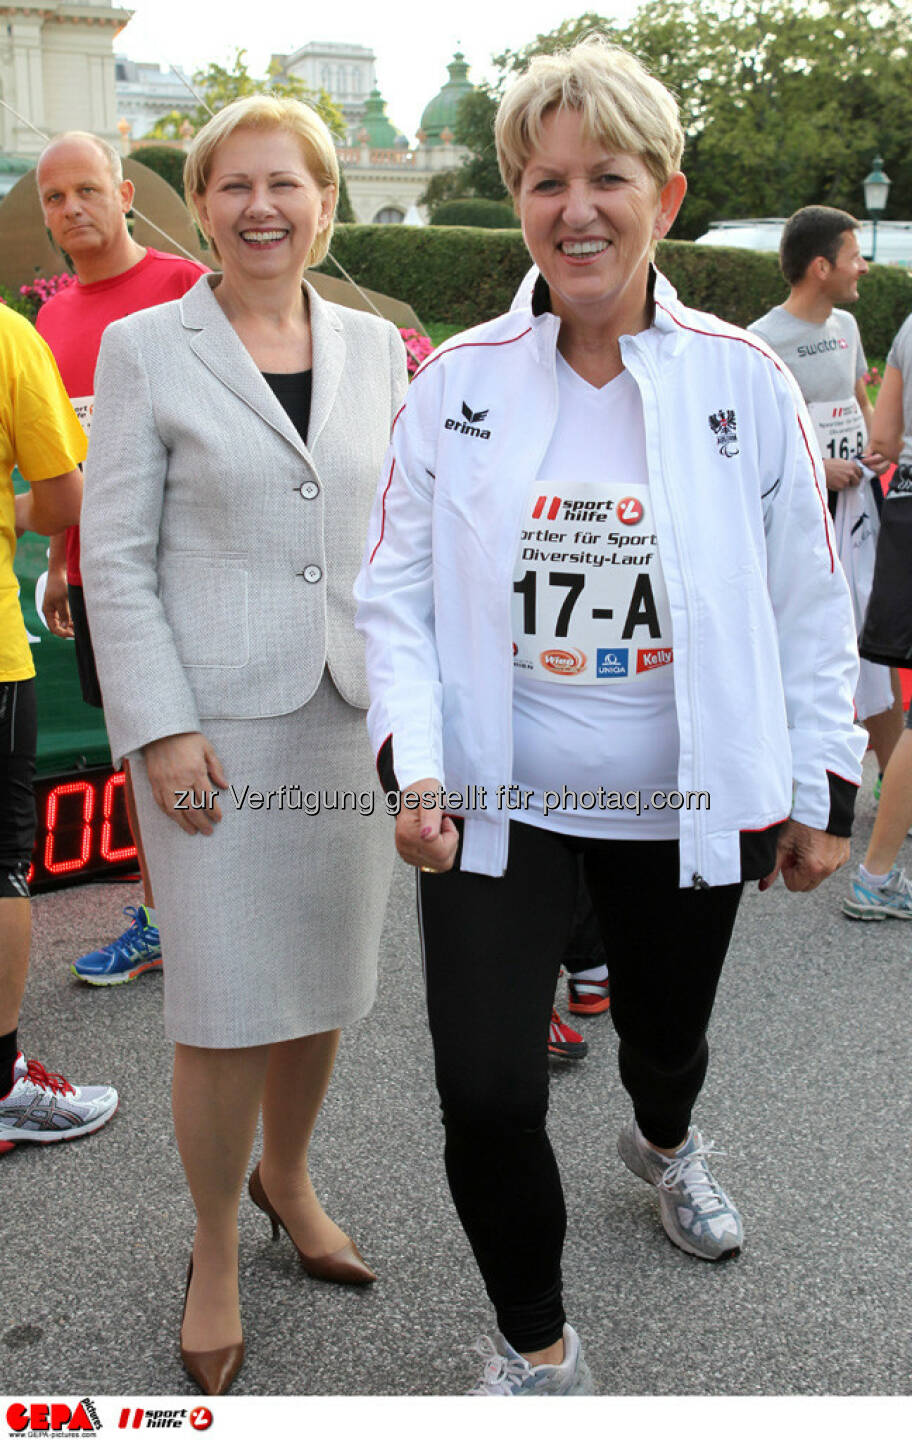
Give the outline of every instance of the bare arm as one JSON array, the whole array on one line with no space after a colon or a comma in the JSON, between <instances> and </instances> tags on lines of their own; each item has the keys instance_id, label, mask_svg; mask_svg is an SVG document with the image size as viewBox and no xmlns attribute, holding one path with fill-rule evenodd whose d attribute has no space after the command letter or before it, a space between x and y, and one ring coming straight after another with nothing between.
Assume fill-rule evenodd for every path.
<instances>
[{"instance_id":1,"label":"bare arm","mask_svg":"<svg viewBox=\"0 0 912 1440\"><path fill-rule=\"evenodd\" d=\"M66 566L66 532L61 532L50 538L48 576L42 603L42 612L51 633L61 638L73 638L74 632L69 606Z\"/></svg>"},{"instance_id":2,"label":"bare arm","mask_svg":"<svg viewBox=\"0 0 912 1440\"><path fill-rule=\"evenodd\" d=\"M869 440L869 444L863 455L864 464L878 476L889 468L890 460L873 441L873 425L874 411L869 399L866 386L863 379L859 378L856 383L856 395L862 414Z\"/></svg>"},{"instance_id":3,"label":"bare arm","mask_svg":"<svg viewBox=\"0 0 912 1440\"><path fill-rule=\"evenodd\" d=\"M870 425L871 447L892 461L898 461L903 441L903 384L901 370L887 364Z\"/></svg>"},{"instance_id":4,"label":"bare arm","mask_svg":"<svg viewBox=\"0 0 912 1440\"><path fill-rule=\"evenodd\" d=\"M83 478L80 469L74 469L66 473L31 484L28 492L15 497L15 516L17 533L27 530L51 536L78 522L82 498Z\"/></svg>"}]
</instances>

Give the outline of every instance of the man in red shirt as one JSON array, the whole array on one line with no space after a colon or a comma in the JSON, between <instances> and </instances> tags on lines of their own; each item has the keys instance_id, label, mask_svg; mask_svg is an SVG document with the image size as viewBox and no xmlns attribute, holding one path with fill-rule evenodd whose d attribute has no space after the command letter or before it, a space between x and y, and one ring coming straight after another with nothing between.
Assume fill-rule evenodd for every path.
<instances>
[{"instance_id":1,"label":"man in red shirt","mask_svg":"<svg viewBox=\"0 0 912 1440\"><path fill-rule=\"evenodd\" d=\"M134 184L123 178L120 155L103 140L85 132L69 132L51 141L39 157L36 176L45 222L56 244L71 258L77 280L48 300L38 313L36 325L53 352L69 396L87 434L91 426L95 365L103 332L109 323L132 313L181 297L207 270L197 262L141 246L132 239L125 220L134 196ZM133 923L113 942L76 960L71 970L90 984L120 984L163 964L155 917L154 901L135 810L130 773L127 763L125 793L144 886L144 904L126 911ZM52 540L43 612L53 634L74 638L83 699L96 707L102 704L84 603L79 565L79 526Z\"/></svg>"}]
</instances>

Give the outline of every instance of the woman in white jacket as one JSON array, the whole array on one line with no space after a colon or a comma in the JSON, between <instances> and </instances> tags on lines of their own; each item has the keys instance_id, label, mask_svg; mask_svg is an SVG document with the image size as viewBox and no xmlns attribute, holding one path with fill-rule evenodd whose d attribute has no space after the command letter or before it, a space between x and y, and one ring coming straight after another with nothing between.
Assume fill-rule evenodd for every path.
<instances>
[{"instance_id":1,"label":"woman in white jacket","mask_svg":"<svg viewBox=\"0 0 912 1440\"><path fill-rule=\"evenodd\" d=\"M450 1186L500 1325L477 1394L580 1394L592 1385L575 1332L565 1323L559 1271L566 1211L547 1131L546 1033L556 977L573 910L580 852L609 955L611 1011L620 1040L619 1067L635 1113L618 1142L626 1166L657 1188L669 1239L708 1261L736 1254L743 1242L740 1215L713 1176L691 1112L707 1068L706 1028L745 880L768 886L780 868L790 889L810 889L845 860L863 738L853 725L851 696L857 664L849 596L834 554L818 452L796 387L765 346L715 318L684 309L650 260L683 202L682 137L675 100L626 53L595 41L535 61L504 98L495 127L500 163L540 277L527 307L453 339L419 371L393 432L358 587L372 697L369 721L382 779L400 798L398 851L419 869L422 937Z\"/></svg>"}]
</instances>

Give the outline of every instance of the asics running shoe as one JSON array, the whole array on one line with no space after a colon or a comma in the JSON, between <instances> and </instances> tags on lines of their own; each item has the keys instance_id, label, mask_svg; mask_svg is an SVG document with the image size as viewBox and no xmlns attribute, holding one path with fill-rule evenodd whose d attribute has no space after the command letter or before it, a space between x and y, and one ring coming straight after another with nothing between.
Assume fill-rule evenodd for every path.
<instances>
[{"instance_id":1,"label":"asics running shoe","mask_svg":"<svg viewBox=\"0 0 912 1440\"><path fill-rule=\"evenodd\" d=\"M483 1336L473 1348L486 1359L482 1380L468 1393L473 1396L527 1396L592 1395L595 1389L577 1333L566 1323L563 1330L565 1357L560 1365L532 1365L511 1346L498 1331L494 1337Z\"/></svg>"},{"instance_id":2,"label":"asics running shoe","mask_svg":"<svg viewBox=\"0 0 912 1440\"><path fill-rule=\"evenodd\" d=\"M738 1211L710 1171L707 1159L713 1150L713 1142L705 1144L699 1131L691 1126L685 1145L672 1157L667 1157L649 1146L634 1119L618 1136L618 1153L629 1170L658 1189L663 1227L670 1240L688 1253L707 1260L722 1260L738 1254L743 1242L743 1225Z\"/></svg>"},{"instance_id":3,"label":"asics running shoe","mask_svg":"<svg viewBox=\"0 0 912 1440\"><path fill-rule=\"evenodd\" d=\"M145 972L162 968L162 951L158 929L150 922L147 906L125 907L124 914L132 917L132 922L124 933L108 945L83 956L70 966L72 972L90 985L107 986L129 982Z\"/></svg>"},{"instance_id":4,"label":"asics running shoe","mask_svg":"<svg viewBox=\"0 0 912 1440\"><path fill-rule=\"evenodd\" d=\"M851 878L849 895L842 902L843 912L852 918L864 920L881 920L889 918L912 919L912 884L901 868L893 867L882 885L876 886L862 878L859 866Z\"/></svg>"},{"instance_id":5,"label":"asics running shoe","mask_svg":"<svg viewBox=\"0 0 912 1440\"><path fill-rule=\"evenodd\" d=\"M14 1064L12 1088L0 1099L0 1142L22 1143L29 1142L45 1144L79 1137L94 1132L111 1119L118 1106L118 1092L111 1086L75 1086L59 1074L47 1071L40 1062L26 1059L20 1051Z\"/></svg>"}]
</instances>

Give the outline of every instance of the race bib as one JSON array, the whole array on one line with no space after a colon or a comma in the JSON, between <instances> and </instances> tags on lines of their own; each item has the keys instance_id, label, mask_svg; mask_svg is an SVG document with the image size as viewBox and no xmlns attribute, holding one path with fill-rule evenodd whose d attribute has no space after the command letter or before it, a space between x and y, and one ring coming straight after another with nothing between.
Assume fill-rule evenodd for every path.
<instances>
[{"instance_id":1,"label":"race bib","mask_svg":"<svg viewBox=\"0 0 912 1440\"><path fill-rule=\"evenodd\" d=\"M90 436L91 424L94 405L94 395L83 397L71 398L71 404L88 440Z\"/></svg>"},{"instance_id":2,"label":"race bib","mask_svg":"<svg viewBox=\"0 0 912 1440\"><path fill-rule=\"evenodd\" d=\"M865 451L867 441L866 428L856 396L833 402L814 402L807 406L824 459L854 459Z\"/></svg>"},{"instance_id":3,"label":"race bib","mask_svg":"<svg viewBox=\"0 0 912 1440\"><path fill-rule=\"evenodd\" d=\"M617 484L562 484L560 494L544 493L539 483L528 493L513 587L514 667L531 678L562 684L629 683L673 662L671 620L648 489Z\"/></svg>"}]
</instances>

